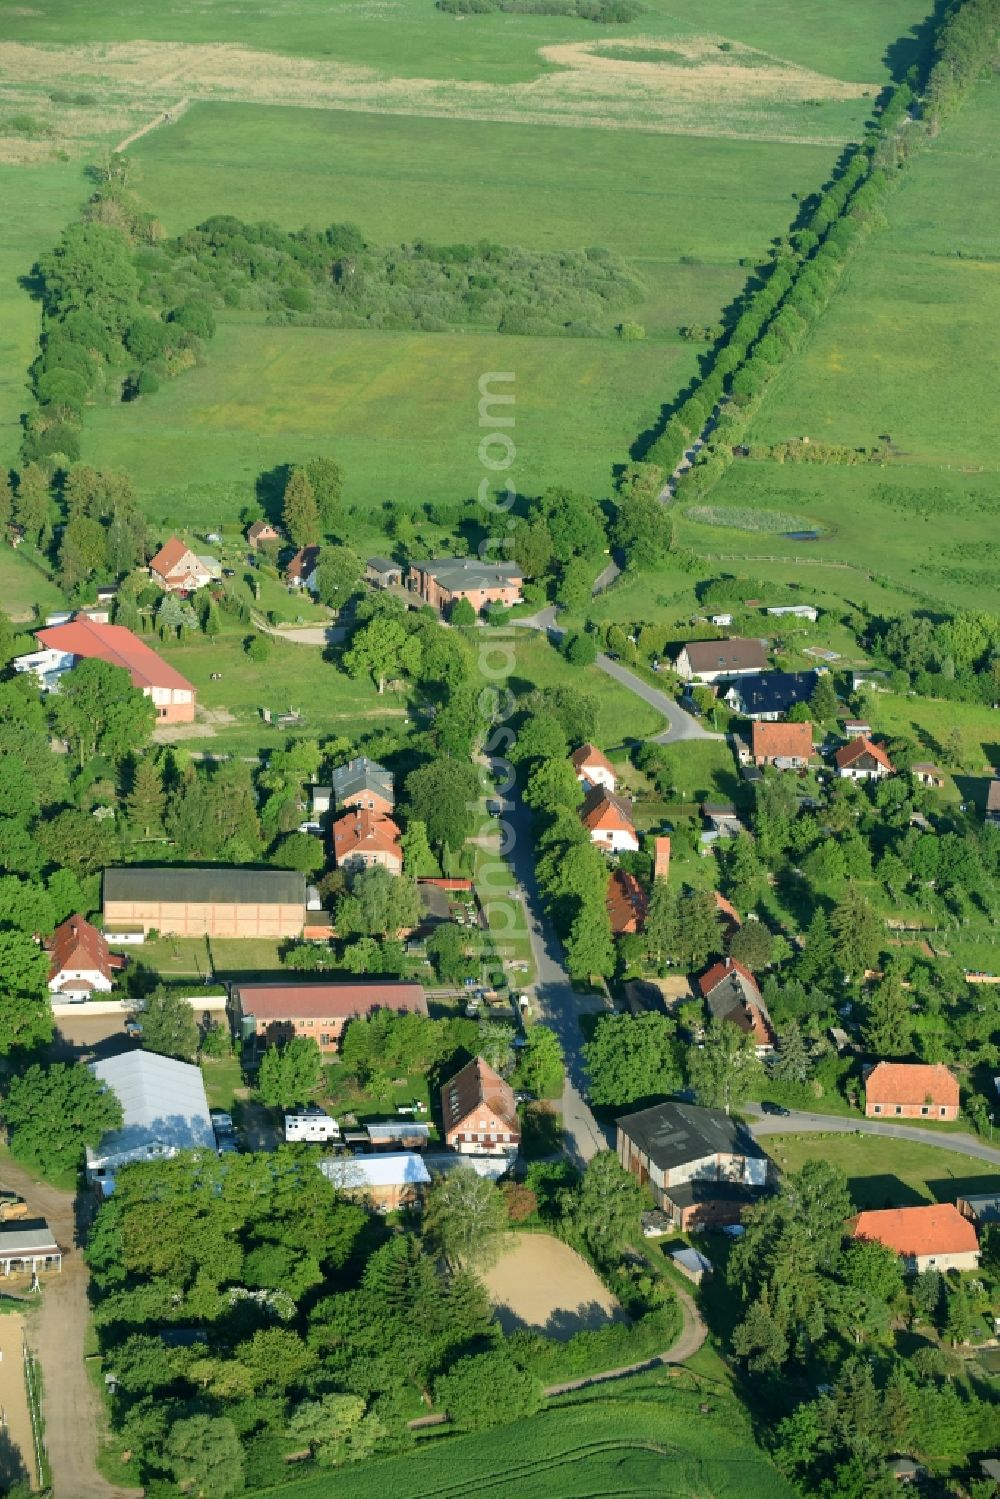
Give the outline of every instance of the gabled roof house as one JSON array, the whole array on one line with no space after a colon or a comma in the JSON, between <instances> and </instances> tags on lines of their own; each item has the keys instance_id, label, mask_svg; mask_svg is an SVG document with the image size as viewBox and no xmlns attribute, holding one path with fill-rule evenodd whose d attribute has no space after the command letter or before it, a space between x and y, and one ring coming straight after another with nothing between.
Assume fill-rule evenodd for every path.
<instances>
[{"instance_id":1,"label":"gabled roof house","mask_svg":"<svg viewBox=\"0 0 1000 1499\"><path fill-rule=\"evenodd\" d=\"M813 754L812 723L754 722L752 726L751 749L754 764L759 767L771 766L781 770L794 770L807 769Z\"/></svg>"},{"instance_id":2,"label":"gabled roof house","mask_svg":"<svg viewBox=\"0 0 1000 1499\"><path fill-rule=\"evenodd\" d=\"M469 1062L445 1083L441 1092L441 1103L444 1138L448 1146L459 1153L475 1155L516 1155L520 1139L520 1131L513 1091L508 1083L479 1056Z\"/></svg>"},{"instance_id":3,"label":"gabled roof house","mask_svg":"<svg viewBox=\"0 0 1000 1499\"><path fill-rule=\"evenodd\" d=\"M400 828L392 818L361 807L351 807L332 824L332 838L335 863L338 867L355 870L380 865L395 875L402 873L403 859L400 843Z\"/></svg>"},{"instance_id":4,"label":"gabled roof house","mask_svg":"<svg viewBox=\"0 0 1000 1499\"><path fill-rule=\"evenodd\" d=\"M745 1207L752 1204L769 1181L770 1160L746 1127L721 1111L678 1102L668 1102L621 1117L616 1121L618 1158L622 1167L651 1189L657 1205L668 1215L672 1227L688 1230L738 1222Z\"/></svg>"},{"instance_id":5,"label":"gabled roof house","mask_svg":"<svg viewBox=\"0 0 1000 1499\"><path fill-rule=\"evenodd\" d=\"M759 639L731 638L711 641L689 642L682 647L673 663L677 674L685 680L711 683L723 679L755 674L767 670L767 657L763 642Z\"/></svg>"},{"instance_id":6,"label":"gabled roof house","mask_svg":"<svg viewBox=\"0 0 1000 1499\"><path fill-rule=\"evenodd\" d=\"M580 817L593 842L608 852L618 852L623 850L638 851L639 843L631 813L631 805L628 800L608 791L602 786L596 786L587 795L580 809Z\"/></svg>"},{"instance_id":7,"label":"gabled roof house","mask_svg":"<svg viewBox=\"0 0 1000 1499\"><path fill-rule=\"evenodd\" d=\"M735 1024L744 1033L753 1036L759 1057L769 1055L774 1049L776 1036L770 1017L752 973L732 958L727 958L710 967L699 980L699 989L713 1020Z\"/></svg>"},{"instance_id":8,"label":"gabled roof house","mask_svg":"<svg viewBox=\"0 0 1000 1499\"><path fill-rule=\"evenodd\" d=\"M913 1274L933 1269L943 1272L949 1270L973 1270L979 1265L979 1246L975 1227L951 1202L897 1209L862 1211L851 1221L850 1230L852 1238L879 1242L903 1259L904 1271Z\"/></svg>"},{"instance_id":9,"label":"gabled roof house","mask_svg":"<svg viewBox=\"0 0 1000 1499\"><path fill-rule=\"evenodd\" d=\"M725 694L726 703L742 716L755 721L774 721L784 716L796 705L810 700L819 680L819 675L815 670L800 672L766 671L757 676L742 678L729 687Z\"/></svg>"},{"instance_id":10,"label":"gabled roof house","mask_svg":"<svg viewBox=\"0 0 1000 1499\"><path fill-rule=\"evenodd\" d=\"M836 751L834 759L838 774L841 778L857 780L878 780L894 774L894 767L882 747L867 737L860 736L850 740Z\"/></svg>"},{"instance_id":11,"label":"gabled roof house","mask_svg":"<svg viewBox=\"0 0 1000 1499\"><path fill-rule=\"evenodd\" d=\"M216 573L215 559L201 558L176 536L172 536L160 549L149 563L150 577L164 589L171 592L192 592L208 584Z\"/></svg>"},{"instance_id":12,"label":"gabled roof house","mask_svg":"<svg viewBox=\"0 0 1000 1499\"><path fill-rule=\"evenodd\" d=\"M104 935L80 914L75 914L59 925L45 946L50 958L48 986L53 998L83 1002L96 993L106 993L112 991L115 975L125 966L126 958L110 953Z\"/></svg>"},{"instance_id":13,"label":"gabled roof house","mask_svg":"<svg viewBox=\"0 0 1000 1499\"><path fill-rule=\"evenodd\" d=\"M593 743L586 743L571 753L571 761L579 780L588 791L597 786L603 786L609 793L615 793L617 780L614 768L604 754Z\"/></svg>"},{"instance_id":14,"label":"gabled roof house","mask_svg":"<svg viewBox=\"0 0 1000 1499\"><path fill-rule=\"evenodd\" d=\"M942 1064L916 1064L881 1061L872 1069L865 1082L867 1117L889 1117L920 1118L955 1121L959 1112L959 1086L957 1078Z\"/></svg>"},{"instance_id":15,"label":"gabled roof house","mask_svg":"<svg viewBox=\"0 0 1000 1499\"><path fill-rule=\"evenodd\" d=\"M192 722L195 715L196 693L192 684L125 626L100 623L83 615L77 615L72 621L37 631L36 638L43 649L30 655L17 658L13 663L15 671L33 673L45 690L57 690L60 676L84 660L99 659L127 670L134 686L153 702L158 721L167 723Z\"/></svg>"}]
</instances>

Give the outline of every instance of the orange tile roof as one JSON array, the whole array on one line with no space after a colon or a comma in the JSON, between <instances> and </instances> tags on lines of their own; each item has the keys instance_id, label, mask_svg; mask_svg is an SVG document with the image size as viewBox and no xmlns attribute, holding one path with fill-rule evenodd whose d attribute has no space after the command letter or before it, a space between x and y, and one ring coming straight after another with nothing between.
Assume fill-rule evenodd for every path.
<instances>
[{"instance_id":1,"label":"orange tile roof","mask_svg":"<svg viewBox=\"0 0 1000 1499\"><path fill-rule=\"evenodd\" d=\"M591 743L586 743L573 752L571 756L572 763L578 772L583 771L590 767L602 769L608 773L617 781L617 776L613 766L601 750Z\"/></svg>"},{"instance_id":2,"label":"orange tile roof","mask_svg":"<svg viewBox=\"0 0 1000 1499\"><path fill-rule=\"evenodd\" d=\"M105 939L100 931L79 914L75 914L58 926L46 944L46 950L51 958L49 976L50 982L67 968L98 971L109 981L112 974L121 964L112 960Z\"/></svg>"},{"instance_id":3,"label":"orange tile roof","mask_svg":"<svg viewBox=\"0 0 1000 1499\"><path fill-rule=\"evenodd\" d=\"M854 739L836 751L834 759L838 767L842 769L849 768L866 753L888 772L892 773L894 768L884 750L877 744L868 738L861 736Z\"/></svg>"},{"instance_id":4,"label":"orange tile roof","mask_svg":"<svg viewBox=\"0 0 1000 1499\"><path fill-rule=\"evenodd\" d=\"M401 862L402 854L397 842L400 835L400 829L393 819L369 809L352 809L333 824L333 842L335 858L338 863L356 852L373 852L392 853Z\"/></svg>"},{"instance_id":5,"label":"orange tile roof","mask_svg":"<svg viewBox=\"0 0 1000 1499\"><path fill-rule=\"evenodd\" d=\"M141 689L150 688L182 689L194 693L193 685L177 671L166 663L148 646L124 626L104 624L82 617L65 624L38 631L36 637L44 647L66 652L82 659L97 658L129 671L134 686Z\"/></svg>"},{"instance_id":6,"label":"orange tile roof","mask_svg":"<svg viewBox=\"0 0 1000 1499\"><path fill-rule=\"evenodd\" d=\"M613 934L634 933L644 924L648 903L645 892L634 875L622 870L615 870L609 880L606 901Z\"/></svg>"},{"instance_id":7,"label":"orange tile roof","mask_svg":"<svg viewBox=\"0 0 1000 1499\"><path fill-rule=\"evenodd\" d=\"M794 757L808 760L813 752L811 723L763 722L755 721L752 726L752 752L755 759L761 758Z\"/></svg>"},{"instance_id":8,"label":"orange tile roof","mask_svg":"<svg viewBox=\"0 0 1000 1499\"><path fill-rule=\"evenodd\" d=\"M456 1129L468 1119L488 1109L504 1126L506 1130L519 1136L519 1126L513 1091L508 1083L479 1056L468 1063L442 1086L442 1116L446 1132Z\"/></svg>"},{"instance_id":9,"label":"orange tile roof","mask_svg":"<svg viewBox=\"0 0 1000 1499\"><path fill-rule=\"evenodd\" d=\"M617 829L635 833L631 812L631 805L627 800L607 791L602 785L591 790L585 799L580 810L581 821L590 830L612 830Z\"/></svg>"},{"instance_id":10,"label":"orange tile roof","mask_svg":"<svg viewBox=\"0 0 1000 1499\"><path fill-rule=\"evenodd\" d=\"M759 989L751 972L737 961L729 958L714 965L699 979L699 987L703 997L707 997L715 988L734 972L740 976L759 1000Z\"/></svg>"},{"instance_id":11,"label":"orange tile roof","mask_svg":"<svg viewBox=\"0 0 1000 1499\"><path fill-rule=\"evenodd\" d=\"M954 1204L946 1203L896 1209L860 1212L850 1223L853 1238L875 1240L900 1255L917 1256L964 1253L978 1250L978 1241L974 1225L962 1216Z\"/></svg>"},{"instance_id":12,"label":"orange tile roof","mask_svg":"<svg viewBox=\"0 0 1000 1499\"><path fill-rule=\"evenodd\" d=\"M176 536L172 536L161 548L151 560L149 564L150 569L165 578L170 576L182 561L190 552L190 548Z\"/></svg>"},{"instance_id":13,"label":"orange tile roof","mask_svg":"<svg viewBox=\"0 0 1000 1499\"><path fill-rule=\"evenodd\" d=\"M671 858L671 838L667 835L660 835L653 838L654 852L654 878L668 878Z\"/></svg>"},{"instance_id":14,"label":"orange tile roof","mask_svg":"<svg viewBox=\"0 0 1000 1499\"><path fill-rule=\"evenodd\" d=\"M908 1064L883 1061L877 1064L867 1078L865 1086L868 1101L888 1105L911 1105L928 1103L939 1106L959 1107L959 1083L944 1064Z\"/></svg>"}]
</instances>

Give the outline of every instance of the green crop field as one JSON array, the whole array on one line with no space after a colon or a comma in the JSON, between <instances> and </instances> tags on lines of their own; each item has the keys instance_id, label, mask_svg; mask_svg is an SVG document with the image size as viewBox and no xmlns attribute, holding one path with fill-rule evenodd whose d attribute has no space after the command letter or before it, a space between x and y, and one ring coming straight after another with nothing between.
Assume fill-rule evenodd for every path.
<instances>
[{"instance_id":1,"label":"green crop field","mask_svg":"<svg viewBox=\"0 0 1000 1499\"><path fill-rule=\"evenodd\" d=\"M335 1477L315 1477L265 1492L294 1499L326 1499L335 1490L339 1499L361 1499L389 1493L395 1499L461 1499L475 1495L517 1495L517 1499L567 1499L583 1495L621 1496L670 1495L673 1499L790 1499L792 1491L754 1444L743 1412L723 1386L698 1393L685 1381L644 1375L565 1398L532 1417L494 1431L458 1437L433 1437L414 1455L339 1471ZM698 1411L701 1400L709 1405L707 1412Z\"/></svg>"}]
</instances>

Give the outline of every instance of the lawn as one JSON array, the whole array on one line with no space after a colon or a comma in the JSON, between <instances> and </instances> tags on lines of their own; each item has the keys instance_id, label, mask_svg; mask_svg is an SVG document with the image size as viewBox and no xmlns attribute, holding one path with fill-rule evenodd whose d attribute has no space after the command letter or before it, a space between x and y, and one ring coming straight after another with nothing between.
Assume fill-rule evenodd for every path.
<instances>
[{"instance_id":1,"label":"lawn","mask_svg":"<svg viewBox=\"0 0 1000 1499\"><path fill-rule=\"evenodd\" d=\"M916 1205L922 1202L952 1202L965 1191L985 1191L996 1184L996 1172L989 1176L983 1163L936 1146L871 1134L817 1136L804 1134L761 1136L764 1146L783 1172L799 1170L806 1160L820 1158L845 1170L853 1199L859 1210Z\"/></svg>"},{"instance_id":2,"label":"lawn","mask_svg":"<svg viewBox=\"0 0 1000 1499\"><path fill-rule=\"evenodd\" d=\"M201 1065L209 1106L231 1112L234 1105L244 1089L241 1066L237 1058L202 1061Z\"/></svg>"},{"instance_id":3,"label":"lawn","mask_svg":"<svg viewBox=\"0 0 1000 1499\"><path fill-rule=\"evenodd\" d=\"M268 939L238 939L162 936L146 941L135 950L135 961L167 981L190 979L204 980L211 975L214 983L230 978L272 974L281 971L279 951L281 943Z\"/></svg>"},{"instance_id":4,"label":"lawn","mask_svg":"<svg viewBox=\"0 0 1000 1499\"><path fill-rule=\"evenodd\" d=\"M396 1499L463 1499L470 1495L517 1495L519 1499L573 1499L582 1495L642 1496L665 1493L680 1499L760 1499L790 1499L792 1491L754 1444L744 1411L722 1385L712 1385L709 1408L703 1411L704 1391L689 1377L664 1374L638 1376L553 1401L538 1415L489 1432L425 1440L425 1451L338 1472L336 1482L337 1499L359 1499L390 1494ZM316 1477L263 1492L295 1499L329 1499L330 1477Z\"/></svg>"},{"instance_id":5,"label":"lawn","mask_svg":"<svg viewBox=\"0 0 1000 1499\"><path fill-rule=\"evenodd\" d=\"M661 731L665 724L661 715L626 688L609 677L596 666L574 667L539 633L520 629L512 636L516 654L512 673L506 685L517 695L533 688L562 685L593 698L597 709L595 740L607 754L612 754L635 739L640 739Z\"/></svg>"},{"instance_id":6,"label":"lawn","mask_svg":"<svg viewBox=\"0 0 1000 1499\"><path fill-rule=\"evenodd\" d=\"M21 552L0 542L0 607L7 616L16 622L29 621L33 616L34 605L42 612L64 608L65 601L59 589Z\"/></svg>"},{"instance_id":7,"label":"lawn","mask_svg":"<svg viewBox=\"0 0 1000 1499\"><path fill-rule=\"evenodd\" d=\"M360 719L370 727L378 720L405 719L407 709L398 696L388 691L380 698L373 684L352 679L324 657L323 648L273 639L271 654L265 663L252 663L243 648L243 633L224 632L213 640L197 634L182 642L155 642L155 649L197 687L199 710L207 710L209 722L180 727L170 736L208 753L254 753L271 743L284 744L288 732L263 724L259 711L267 706L274 714L293 709L304 715L298 730L313 737L355 732ZM206 738L204 732L206 726L213 731ZM220 674L221 680L212 681L213 674Z\"/></svg>"}]
</instances>

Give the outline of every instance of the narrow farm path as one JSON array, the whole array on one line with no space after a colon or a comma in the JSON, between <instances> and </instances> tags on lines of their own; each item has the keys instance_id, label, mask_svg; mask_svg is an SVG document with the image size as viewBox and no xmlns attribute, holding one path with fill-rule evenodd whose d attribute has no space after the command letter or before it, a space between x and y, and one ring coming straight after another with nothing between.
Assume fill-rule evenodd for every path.
<instances>
[{"instance_id":1,"label":"narrow farm path","mask_svg":"<svg viewBox=\"0 0 1000 1499\"><path fill-rule=\"evenodd\" d=\"M745 1108L746 1114L756 1114L750 1127L755 1137L777 1134L808 1132L833 1132L874 1134L920 1143L970 1157L1000 1168L1000 1149L968 1134L948 1132L934 1133L930 1127L907 1126L876 1120L849 1118L795 1111L786 1116L759 1116L759 1105L747 1104Z\"/></svg>"},{"instance_id":2,"label":"narrow farm path","mask_svg":"<svg viewBox=\"0 0 1000 1499\"><path fill-rule=\"evenodd\" d=\"M117 144L114 149L116 153L121 153L134 143L160 126L174 122L187 108L191 101L186 97L181 99L169 109L158 114L155 118L133 132Z\"/></svg>"},{"instance_id":3,"label":"narrow farm path","mask_svg":"<svg viewBox=\"0 0 1000 1499\"><path fill-rule=\"evenodd\" d=\"M673 1287L681 1308L683 1320L681 1330L673 1345L667 1350L648 1359L574 1380L546 1387L542 1392L545 1397L560 1395L668 1365L683 1363L700 1349L707 1336L707 1328L691 1295L681 1287Z\"/></svg>"},{"instance_id":4,"label":"narrow farm path","mask_svg":"<svg viewBox=\"0 0 1000 1499\"><path fill-rule=\"evenodd\" d=\"M32 1212L45 1217L63 1252L63 1272L45 1278L39 1309L28 1319L28 1341L40 1362L42 1373L42 1410L45 1426L45 1446L50 1464L52 1499L136 1499L143 1491L110 1483L97 1471L98 1434L104 1423L98 1395L90 1381L84 1358L84 1342L89 1318L88 1273L79 1245L86 1214L83 1201L36 1179L17 1163L7 1160L0 1169L3 1185L24 1197Z\"/></svg>"},{"instance_id":5,"label":"narrow farm path","mask_svg":"<svg viewBox=\"0 0 1000 1499\"><path fill-rule=\"evenodd\" d=\"M660 490L658 497L661 504L669 504L675 493L678 480L693 464L695 459L716 427L722 406L727 398L723 397L722 401L711 412L702 431L691 446L683 454L677 465Z\"/></svg>"}]
</instances>

